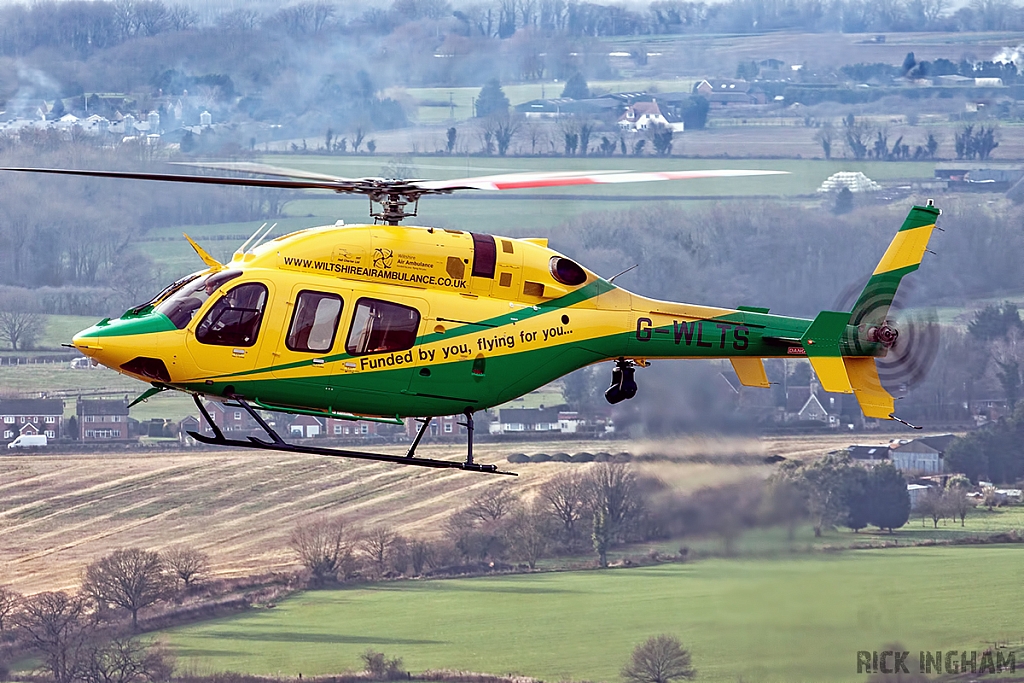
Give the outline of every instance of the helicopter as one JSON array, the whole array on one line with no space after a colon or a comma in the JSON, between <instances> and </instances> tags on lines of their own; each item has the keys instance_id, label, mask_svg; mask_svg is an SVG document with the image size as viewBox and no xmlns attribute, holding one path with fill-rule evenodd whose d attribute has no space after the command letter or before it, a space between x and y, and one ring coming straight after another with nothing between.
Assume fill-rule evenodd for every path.
<instances>
[{"instance_id":1,"label":"helicopter","mask_svg":"<svg viewBox=\"0 0 1024 683\"><path fill-rule=\"evenodd\" d=\"M473 459L474 413L510 401L579 368L606 361L614 362L605 400L613 404L633 398L638 390L636 371L656 359L728 359L742 386L770 387L763 358L807 358L825 391L854 394L865 416L912 424L894 415L894 397L880 382L877 363L904 353L899 326L889 314L902 278L919 267L940 212L931 201L912 208L850 310L822 311L814 319L780 316L756 306L729 308L661 301L635 294L602 277L548 246L547 238L509 238L480 232L402 225L415 214L421 197L467 190L500 190L767 175L783 172L758 170L532 172L474 177L443 181L341 177L250 162L187 163L233 176L41 168L7 168L3 171L294 189L324 189L368 196L374 224L317 226L266 240L270 229L262 226L223 264L185 236L207 268L171 283L151 300L77 333L70 345L94 361L151 385L132 405L168 389L190 393L213 435L189 432L198 441L213 445L342 457L497 474L513 474ZM401 424L412 417L421 424L405 456L290 444L261 416L260 411ZM456 413L465 417L468 444L464 460L420 458L415 452L433 418ZM230 438L215 424L202 400L215 400L247 411L268 437Z\"/></svg>"}]
</instances>

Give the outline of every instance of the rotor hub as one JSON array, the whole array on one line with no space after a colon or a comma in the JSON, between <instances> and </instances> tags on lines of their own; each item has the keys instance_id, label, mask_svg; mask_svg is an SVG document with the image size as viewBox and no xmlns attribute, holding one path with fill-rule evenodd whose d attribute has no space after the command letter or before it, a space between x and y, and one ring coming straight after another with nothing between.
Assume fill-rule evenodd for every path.
<instances>
[{"instance_id":1,"label":"rotor hub","mask_svg":"<svg viewBox=\"0 0 1024 683\"><path fill-rule=\"evenodd\" d=\"M887 322L879 326L870 328L867 335L869 341L879 343L888 348L892 348L899 336L899 331Z\"/></svg>"}]
</instances>

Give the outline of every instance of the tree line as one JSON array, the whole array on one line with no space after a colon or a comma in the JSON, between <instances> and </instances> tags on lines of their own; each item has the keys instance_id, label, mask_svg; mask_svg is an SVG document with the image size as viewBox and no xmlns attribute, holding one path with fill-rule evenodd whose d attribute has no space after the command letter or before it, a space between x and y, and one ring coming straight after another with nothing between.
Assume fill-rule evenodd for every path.
<instances>
[{"instance_id":1,"label":"tree line","mask_svg":"<svg viewBox=\"0 0 1024 683\"><path fill-rule=\"evenodd\" d=\"M823 5L805 0L751 3L739 0L716 3L680 0L659 0L636 6L562 0L494 0L462 5L441 0L395 0L388 6L353 11L330 0L309 0L268 12L252 9L205 10L204 16L184 3L166 3L161 0L106 0L99 2L76 1L50 4L10 4L0 14L0 54L23 55L39 47L69 48L83 54L118 45L129 40L168 33L211 29L252 31L258 28L294 36L313 37L327 34L368 32L387 36L412 23L446 22L459 36L509 39L522 29L572 37L593 36L658 35L707 32L749 32L774 30L837 31L848 33L872 31L924 31L1018 30L1024 24L1018 7L1006 0L979 0L955 9L943 0L899 0L895 2L842 0Z\"/></svg>"},{"instance_id":2,"label":"tree line","mask_svg":"<svg viewBox=\"0 0 1024 683\"><path fill-rule=\"evenodd\" d=\"M855 464L846 456L830 455L809 464L801 464L790 461L782 464L779 471L770 481L766 494L767 508L774 519L787 525L792 533L795 522L809 517L816 536L821 536L823 530L836 526L845 526L856 532L870 525L889 531L902 527L908 521L911 507L906 481L901 472L890 463L883 463L868 469Z\"/></svg>"}]
</instances>

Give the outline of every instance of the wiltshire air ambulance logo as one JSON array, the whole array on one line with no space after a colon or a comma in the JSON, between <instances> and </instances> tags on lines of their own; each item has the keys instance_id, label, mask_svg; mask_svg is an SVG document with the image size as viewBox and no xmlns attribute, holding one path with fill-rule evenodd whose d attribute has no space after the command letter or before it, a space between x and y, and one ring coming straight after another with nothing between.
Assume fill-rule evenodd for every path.
<instances>
[{"instance_id":1,"label":"wiltshire air ambulance logo","mask_svg":"<svg viewBox=\"0 0 1024 683\"><path fill-rule=\"evenodd\" d=\"M393 251L389 249L377 248L376 247L373 258L373 264L374 268L383 269L389 269L392 267L393 257Z\"/></svg>"}]
</instances>

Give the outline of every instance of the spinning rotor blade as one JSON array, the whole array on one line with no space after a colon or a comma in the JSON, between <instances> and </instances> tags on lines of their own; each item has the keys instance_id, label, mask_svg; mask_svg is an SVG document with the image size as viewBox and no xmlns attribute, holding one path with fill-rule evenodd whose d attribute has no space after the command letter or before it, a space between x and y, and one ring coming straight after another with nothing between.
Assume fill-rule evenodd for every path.
<instances>
[{"instance_id":1,"label":"spinning rotor blade","mask_svg":"<svg viewBox=\"0 0 1024 683\"><path fill-rule=\"evenodd\" d=\"M490 190L494 191L552 187L612 184L640 182L775 175L788 173L783 171L730 169L652 172L610 171L531 172L482 176L440 181L420 180L397 180L374 177L347 178L250 162L195 163L179 162L183 166L257 174L279 178L249 178L159 173L42 168L0 168L0 170L94 177L98 177L293 189L326 189L342 193L377 194L390 191L407 196L419 196L429 194L447 194L457 190Z\"/></svg>"},{"instance_id":2,"label":"spinning rotor blade","mask_svg":"<svg viewBox=\"0 0 1024 683\"><path fill-rule=\"evenodd\" d=\"M82 170L72 169L2 167L0 171L9 171L106 178L135 179L203 184L278 188L289 189L329 189L339 192L361 192L357 185L359 181L345 181L341 179L330 181L302 180L285 180L250 178L234 178L219 176L209 176L177 174Z\"/></svg>"},{"instance_id":3,"label":"spinning rotor blade","mask_svg":"<svg viewBox=\"0 0 1024 683\"><path fill-rule=\"evenodd\" d=\"M867 327L885 324L897 332L897 338L888 349L885 356L876 358L877 372L884 387L895 395L902 395L924 380L938 353L941 330L935 309L928 306L904 310L905 303L912 298L914 283L903 279L894 298L884 286L866 298L867 306L860 317L862 335ZM849 310L857 300L865 284L863 280L851 284L839 295L833 305L833 310Z\"/></svg>"},{"instance_id":4,"label":"spinning rotor blade","mask_svg":"<svg viewBox=\"0 0 1024 683\"><path fill-rule=\"evenodd\" d=\"M884 357L875 359L880 381L894 395L904 394L925 379L938 352L940 341L940 327L934 309L924 309L896 312L895 316L890 313L890 322L899 332L898 338Z\"/></svg>"},{"instance_id":5,"label":"spinning rotor blade","mask_svg":"<svg viewBox=\"0 0 1024 683\"><path fill-rule=\"evenodd\" d=\"M612 184L669 180L683 180L705 178L721 178L788 174L784 171L729 169L651 172L615 171L555 172L530 172L472 177L442 181L412 181L415 186L430 190L448 190L471 189L495 191L552 187Z\"/></svg>"},{"instance_id":6,"label":"spinning rotor blade","mask_svg":"<svg viewBox=\"0 0 1024 683\"><path fill-rule=\"evenodd\" d=\"M237 172L241 172L298 179L317 180L336 183L357 183L360 179L348 178L289 168L251 162L170 162L174 165L186 166L205 169L223 170Z\"/></svg>"}]
</instances>

